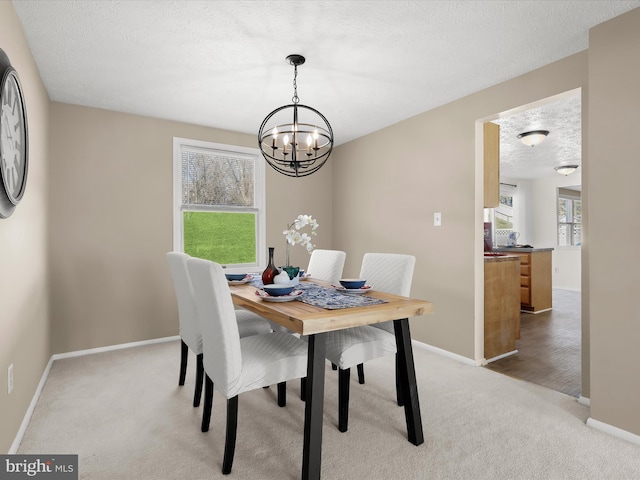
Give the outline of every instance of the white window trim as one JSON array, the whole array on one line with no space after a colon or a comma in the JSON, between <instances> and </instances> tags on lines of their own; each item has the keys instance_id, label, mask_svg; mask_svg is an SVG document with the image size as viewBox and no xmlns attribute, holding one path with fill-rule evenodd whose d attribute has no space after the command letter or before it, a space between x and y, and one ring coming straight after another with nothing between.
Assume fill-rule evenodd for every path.
<instances>
[{"instance_id":1,"label":"white window trim","mask_svg":"<svg viewBox=\"0 0 640 480\"><path fill-rule=\"evenodd\" d=\"M259 149L196 140L177 137L173 137L173 251L184 252L183 237L182 208L182 167L181 148L185 146L227 152L231 155L247 155L256 157L255 168L255 207L258 211L257 240L257 261L256 270L264 269L266 265L266 205L265 162L260 161L261 155ZM229 268L229 272L244 270L239 266L238 268Z\"/></svg>"}]
</instances>

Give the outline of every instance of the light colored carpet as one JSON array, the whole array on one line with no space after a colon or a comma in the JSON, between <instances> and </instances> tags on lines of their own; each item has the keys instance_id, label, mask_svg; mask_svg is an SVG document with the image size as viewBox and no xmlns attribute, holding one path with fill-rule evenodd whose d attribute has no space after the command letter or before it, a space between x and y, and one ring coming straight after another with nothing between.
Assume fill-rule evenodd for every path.
<instances>
[{"instance_id":1,"label":"light colored carpet","mask_svg":"<svg viewBox=\"0 0 640 480\"><path fill-rule=\"evenodd\" d=\"M322 468L322 477L327 480L348 479L640 479L640 447L586 426L588 408L578 403L575 398L481 368L472 367L419 348L414 349L425 438L425 443L417 448L407 441L403 409L395 405L393 356L366 363L367 384L357 385L357 375L352 375L349 431L341 434L337 429L337 376L327 363ZM210 432L200 433L201 408L192 408L195 357L191 356L185 387L178 387L179 345L177 341L152 345L55 361L18 453L78 453L80 479L299 479L301 474L304 405L299 398L299 382L289 382L287 407L277 407L275 386L240 395L237 449L231 476L221 475L226 403L216 394Z\"/></svg>"}]
</instances>

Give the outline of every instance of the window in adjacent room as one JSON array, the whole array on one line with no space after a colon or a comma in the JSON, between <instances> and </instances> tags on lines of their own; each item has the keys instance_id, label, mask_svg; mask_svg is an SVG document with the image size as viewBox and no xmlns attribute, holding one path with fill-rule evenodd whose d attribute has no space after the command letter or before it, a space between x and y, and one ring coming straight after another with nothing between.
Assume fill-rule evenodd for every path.
<instances>
[{"instance_id":1,"label":"window in adjacent room","mask_svg":"<svg viewBox=\"0 0 640 480\"><path fill-rule=\"evenodd\" d=\"M257 149L211 143L178 138L174 139L174 251L182 251L192 256L211 260L224 265L229 269L249 270L264 265L265 239L265 211L264 164Z\"/></svg>"},{"instance_id":2,"label":"window in adjacent room","mask_svg":"<svg viewBox=\"0 0 640 480\"><path fill-rule=\"evenodd\" d=\"M494 223L495 236L494 241L500 246L507 244L508 235L514 230L516 225L514 204L516 203L516 185L500 183L499 206L495 208L493 221Z\"/></svg>"},{"instance_id":3,"label":"window in adjacent room","mask_svg":"<svg viewBox=\"0 0 640 480\"><path fill-rule=\"evenodd\" d=\"M513 194L510 192L499 196L499 207L497 208L495 213L496 217L496 228L509 230L513 230Z\"/></svg>"},{"instance_id":4,"label":"window in adjacent room","mask_svg":"<svg viewBox=\"0 0 640 480\"><path fill-rule=\"evenodd\" d=\"M558 222L558 246L581 246L581 241L582 228L581 224L582 214L581 194L580 187L560 187L558 191L557 216Z\"/></svg>"}]
</instances>

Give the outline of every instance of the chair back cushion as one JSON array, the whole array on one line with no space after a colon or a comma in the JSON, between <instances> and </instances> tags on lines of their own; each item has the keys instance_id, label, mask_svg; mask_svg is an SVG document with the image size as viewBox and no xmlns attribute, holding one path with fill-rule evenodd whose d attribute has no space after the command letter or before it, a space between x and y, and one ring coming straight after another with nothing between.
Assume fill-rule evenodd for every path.
<instances>
[{"instance_id":1,"label":"chair back cushion","mask_svg":"<svg viewBox=\"0 0 640 480\"><path fill-rule=\"evenodd\" d=\"M194 290L198 317L203 339L203 360L205 370L217 388L223 391L232 390L240 379L242 368L242 360L239 331L234 308L228 284L221 265L207 260L192 258L187 261L187 267Z\"/></svg>"},{"instance_id":2,"label":"chair back cushion","mask_svg":"<svg viewBox=\"0 0 640 480\"><path fill-rule=\"evenodd\" d=\"M186 261L191 257L186 254L178 252L167 252L167 259L174 287L178 307L179 329L181 338L196 355L202 353L202 338L200 328L196 314L196 310L195 299L191 282L187 269Z\"/></svg>"},{"instance_id":3,"label":"chair back cushion","mask_svg":"<svg viewBox=\"0 0 640 480\"><path fill-rule=\"evenodd\" d=\"M346 253L342 251L315 249L312 253L306 273L310 274L313 278L332 283L337 285L342 275L344 265L346 257Z\"/></svg>"},{"instance_id":4,"label":"chair back cushion","mask_svg":"<svg viewBox=\"0 0 640 480\"><path fill-rule=\"evenodd\" d=\"M360 277L367 280L367 284L374 290L409 297L410 293L416 258L410 255L383 253L366 253L363 258ZM393 326L393 322L386 322L372 325L392 333L394 332Z\"/></svg>"}]
</instances>

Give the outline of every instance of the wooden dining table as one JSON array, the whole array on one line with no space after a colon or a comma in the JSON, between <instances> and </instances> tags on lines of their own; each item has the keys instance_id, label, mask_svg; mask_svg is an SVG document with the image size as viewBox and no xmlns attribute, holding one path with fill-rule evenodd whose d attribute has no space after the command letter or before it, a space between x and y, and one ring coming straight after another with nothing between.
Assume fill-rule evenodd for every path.
<instances>
[{"instance_id":1,"label":"wooden dining table","mask_svg":"<svg viewBox=\"0 0 640 480\"><path fill-rule=\"evenodd\" d=\"M332 331L393 320L397 350L399 380L404 406L408 440L416 446L422 444L424 440L416 380L412 346L408 318L433 313L434 308L431 302L371 290L366 295L387 301L379 304L331 310L318 307L299 301L277 303L262 300L256 293L256 287L248 284L230 286L234 304L264 317L298 334L308 336L308 355L302 472L302 480L319 480L321 476L321 463L326 340L325 333ZM307 282L329 287L327 283L311 279Z\"/></svg>"}]
</instances>

